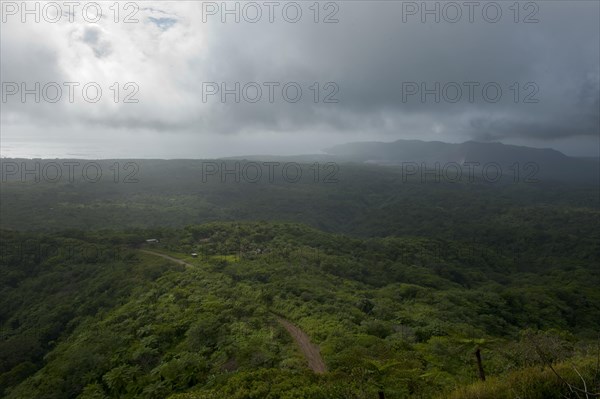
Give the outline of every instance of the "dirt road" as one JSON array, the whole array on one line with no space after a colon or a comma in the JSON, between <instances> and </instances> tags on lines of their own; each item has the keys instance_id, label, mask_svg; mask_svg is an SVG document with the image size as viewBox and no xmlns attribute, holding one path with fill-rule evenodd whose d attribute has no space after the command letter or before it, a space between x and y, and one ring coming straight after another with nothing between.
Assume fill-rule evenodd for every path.
<instances>
[{"instance_id":1,"label":"dirt road","mask_svg":"<svg viewBox=\"0 0 600 399\"><path fill-rule=\"evenodd\" d=\"M303 355L307 359L309 368L315 373L322 374L326 372L326 367L319 350L318 346L312 343L311 342L309 337L306 333L289 321L278 316L277 317L278 322L286 329L298 346ZM184 261L162 253L141 249L141 252L160 257L188 267L194 267L193 265Z\"/></svg>"},{"instance_id":2,"label":"dirt road","mask_svg":"<svg viewBox=\"0 0 600 399\"><path fill-rule=\"evenodd\" d=\"M161 253L148 250L140 249L140 253L141 252L161 257L168 260L172 261L185 266L188 267L194 267L193 265L182 260L175 258L171 256L167 255Z\"/></svg>"},{"instance_id":3,"label":"dirt road","mask_svg":"<svg viewBox=\"0 0 600 399\"><path fill-rule=\"evenodd\" d=\"M318 346L312 343L311 342L307 334L302 331L301 329L290 322L280 317L277 317L278 322L287 330L299 347L302 353L307 360L309 368L315 373L322 374L326 372L326 367L319 350Z\"/></svg>"}]
</instances>

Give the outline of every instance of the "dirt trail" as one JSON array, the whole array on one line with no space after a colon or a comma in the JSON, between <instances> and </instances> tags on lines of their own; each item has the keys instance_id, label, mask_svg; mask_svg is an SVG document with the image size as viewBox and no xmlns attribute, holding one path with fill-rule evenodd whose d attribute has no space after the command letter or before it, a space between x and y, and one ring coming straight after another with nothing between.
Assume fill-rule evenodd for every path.
<instances>
[{"instance_id":1,"label":"dirt trail","mask_svg":"<svg viewBox=\"0 0 600 399\"><path fill-rule=\"evenodd\" d=\"M193 265L184 261L165 254L148 250L140 249L140 253L141 252L161 257L163 258L177 263L183 265L187 267L194 267Z\"/></svg>"},{"instance_id":2,"label":"dirt trail","mask_svg":"<svg viewBox=\"0 0 600 399\"><path fill-rule=\"evenodd\" d=\"M290 322L280 317L277 317L278 322L287 330L299 347L302 353L307 360L309 368L315 373L322 374L326 372L326 367L319 350L318 346L312 343L311 342L307 334L302 331L301 329Z\"/></svg>"},{"instance_id":3,"label":"dirt trail","mask_svg":"<svg viewBox=\"0 0 600 399\"><path fill-rule=\"evenodd\" d=\"M326 372L326 367L319 350L318 346L312 343L311 342L309 337L306 333L289 321L278 316L277 317L278 321L288 332L299 347L302 353L307 360L309 368L315 373L322 374ZM166 259L188 267L194 267L193 265L184 261L162 253L142 249L139 251Z\"/></svg>"}]
</instances>

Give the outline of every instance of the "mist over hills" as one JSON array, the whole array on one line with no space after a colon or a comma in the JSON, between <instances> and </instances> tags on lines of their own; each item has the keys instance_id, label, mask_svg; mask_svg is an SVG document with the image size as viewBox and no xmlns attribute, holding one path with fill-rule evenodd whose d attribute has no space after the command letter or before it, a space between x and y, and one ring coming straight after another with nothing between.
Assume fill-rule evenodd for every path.
<instances>
[{"instance_id":1,"label":"mist over hills","mask_svg":"<svg viewBox=\"0 0 600 399\"><path fill-rule=\"evenodd\" d=\"M423 177L432 176L441 180L451 181L457 176L456 180L461 181L466 178L484 176L484 180L523 181L528 183L547 182L551 181L581 183L596 185L600 183L600 157L572 157L550 148L537 148L504 144L499 142L489 143L470 141L459 143L449 143L438 141L399 140L392 142L351 142L323 149L323 154L282 155L249 155L216 158L209 161L278 162L284 164L289 161L307 165L317 163L323 165L333 162L340 164L363 164L399 168L403 174ZM208 160L194 159L127 159L145 164L155 161L163 163L167 169L177 168L183 161L192 164ZM48 159L1 158L3 164L41 160L43 164L52 160ZM1 177L4 182L19 177L3 168ZM105 159L97 161L104 163L119 161L119 159ZM79 159L68 159L75 162Z\"/></svg>"},{"instance_id":2,"label":"mist over hills","mask_svg":"<svg viewBox=\"0 0 600 399\"><path fill-rule=\"evenodd\" d=\"M462 143L447 143L438 141L404 140L398 140L390 143L378 142L363 142L349 143L328 148L325 152L349 159L381 163L414 162L453 162L462 163L475 160L480 161L504 163L529 161L530 162L558 162L565 161L569 157L558 151L551 149L543 149L503 144L498 142L488 143L469 141Z\"/></svg>"},{"instance_id":3,"label":"mist over hills","mask_svg":"<svg viewBox=\"0 0 600 399\"><path fill-rule=\"evenodd\" d=\"M435 170L437 164L440 169L455 167L457 163L465 170L470 167L479 172L484 168L498 170L505 175L513 176L518 172L521 177L531 179L531 181L548 180L596 183L600 177L600 158L587 158L571 157L551 148L537 148L504 144L499 142L489 143L470 141L462 143L449 143L438 141L399 140L392 142L352 142L323 149L324 154L311 154L292 156L256 155L226 158L233 159L306 162L341 162L364 163L388 166L413 167L426 170Z\"/></svg>"}]
</instances>

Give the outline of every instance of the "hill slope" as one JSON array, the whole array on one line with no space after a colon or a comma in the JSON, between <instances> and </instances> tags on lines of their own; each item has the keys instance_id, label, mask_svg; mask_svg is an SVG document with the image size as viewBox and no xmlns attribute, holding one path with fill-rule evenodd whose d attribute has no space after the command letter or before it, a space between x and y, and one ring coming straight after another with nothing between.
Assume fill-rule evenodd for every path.
<instances>
[{"instance_id":1,"label":"hill slope","mask_svg":"<svg viewBox=\"0 0 600 399\"><path fill-rule=\"evenodd\" d=\"M5 327L1 382L7 398L162 398L181 392L180 398L208 398L213 397L372 398L381 390L390 398L432 397L476 381L477 375L473 350L481 346L487 376L500 376L545 363L547 355L557 362L569 359L578 363L592 351L600 314L598 262L587 250L575 253L567 260L547 252L541 271L490 248L446 240L440 253L437 240L418 238L359 239L326 233L297 224L265 223L212 223L179 230L79 233L77 238L2 232L2 248L25 248L6 253L1 268L8 271L2 290L2 323ZM273 313L285 316L304 331L320 349L329 372L322 375L313 375L295 344ZM139 250L134 244L152 235L160 235L160 243L148 247L191 264L191 268ZM99 249L121 248L108 256L106 251L83 251L90 244ZM514 392L530 398L528 387L514 385ZM559 384L552 389L558 398L568 391ZM593 368L582 368L586 379L593 380ZM31 253L31 241L41 242L38 252ZM188 255L193 251L200 255L196 259Z\"/></svg>"}]
</instances>

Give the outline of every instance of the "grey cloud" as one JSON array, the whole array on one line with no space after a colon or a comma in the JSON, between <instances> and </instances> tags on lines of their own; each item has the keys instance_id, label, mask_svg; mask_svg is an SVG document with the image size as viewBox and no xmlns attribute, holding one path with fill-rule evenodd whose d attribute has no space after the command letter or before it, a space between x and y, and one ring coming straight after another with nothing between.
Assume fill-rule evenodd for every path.
<instances>
[{"instance_id":1,"label":"grey cloud","mask_svg":"<svg viewBox=\"0 0 600 399\"><path fill-rule=\"evenodd\" d=\"M597 17L600 6L597 2L540 2L539 24L514 23L510 14L494 25L484 21L434 24L422 24L417 20L401 21L401 2L339 2L338 24L313 24L310 13L297 24L286 23L279 18L275 23L221 23L217 18L201 24L200 5L183 2L178 8L162 2L139 10L146 23L126 27L129 31L113 33L110 26L84 28L81 39L101 61L122 66L121 71L137 68L140 87L140 104L135 106L98 105L92 113L89 107L62 109L59 116L55 107L44 112L43 120L59 125L65 121L116 130L145 130L174 136L187 133L230 136L269 132L285 137L313 129L352 137L382 134L394 138L423 138L426 134L443 141L474 139L485 141L528 139L543 141L598 136L600 116L600 30ZM246 82L299 82L305 90L303 101L291 105L279 97L276 102L240 103L201 102L202 82L248 83ZM3 55L2 72L8 76L63 76L67 81L70 72L64 69L65 62L42 44L25 49L9 44L10 31L2 37ZM405 102L403 91L405 82L426 83L430 88L434 83L494 82L503 88L502 100L496 103L485 102L479 91L475 100L453 103L443 100L436 104L429 95L423 103L417 94ZM335 82L340 88L337 104L313 103L308 88L313 82ZM10 112L21 114L21 120L40 120L28 104L7 104ZM523 103L526 83L536 83L538 103ZM511 89L516 81L520 85L519 101L515 103ZM27 37L19 36L20 43L28 43Z\"/></svg>"}]
</instances>

